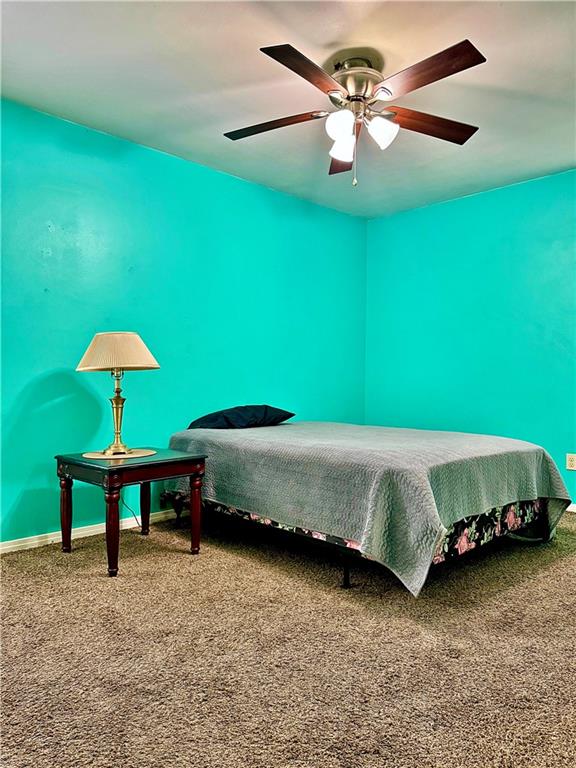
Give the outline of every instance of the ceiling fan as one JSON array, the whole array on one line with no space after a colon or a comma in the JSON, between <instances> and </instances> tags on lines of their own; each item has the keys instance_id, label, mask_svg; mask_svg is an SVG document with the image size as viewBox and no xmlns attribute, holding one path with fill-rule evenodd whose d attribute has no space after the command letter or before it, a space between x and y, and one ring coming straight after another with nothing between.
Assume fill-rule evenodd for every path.
<instances>
[{"instance_id":1,"label":"ceiling fan","mask_svg":"<svg viewBox=\"0 0 576 768\"><path fill-rule=\"evenodd\" d=\"M417 89L487 61L469 40L465 40L388 77L384 77L365 55L351 55L335 63L332 76L289 44L262 47L261 51L305 79L328 96L337 111L316 110L277 119L228 132L223 135L233 141L282 127L326 118L326 131L334 143L329 153L331 160L329 175L351 170L355 164L357 142L364 125L381 150L387 148L396 137L400 128L417 132L462 145L479 129L474 126L387 103Z\"/></svg>"}]
</instances>

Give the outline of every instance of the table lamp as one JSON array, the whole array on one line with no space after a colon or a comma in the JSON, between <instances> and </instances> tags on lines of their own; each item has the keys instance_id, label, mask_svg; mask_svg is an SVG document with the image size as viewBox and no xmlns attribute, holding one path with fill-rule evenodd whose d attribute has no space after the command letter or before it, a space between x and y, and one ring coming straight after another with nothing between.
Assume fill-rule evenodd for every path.
<instances>
[{"instance_id":1,"label":"table lamp","mask_svg":"<svg viewBox=\"0 0 576 768\"><path fill-rule=\"evenodd\" d=\"M87 458L113 459L124 458L134 458L152 455L157 452L149 449L130 449L122 441L121 430L125 398L121 396L121 382L124 372L128 370L136 370L159 369L159 365L138 334L133 332L102 332L95 335L75 370L80 371L110 371L114 381L114 395L110 400L112 406L114 429L114 441L103 451L82 454Z\"/></svg>"}]
</instances>

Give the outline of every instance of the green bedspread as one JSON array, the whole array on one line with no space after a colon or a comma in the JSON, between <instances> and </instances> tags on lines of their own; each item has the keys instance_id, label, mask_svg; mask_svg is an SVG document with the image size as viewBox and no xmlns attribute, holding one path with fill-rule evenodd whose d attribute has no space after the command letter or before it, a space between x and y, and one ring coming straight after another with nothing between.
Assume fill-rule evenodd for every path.
<instances>
[{"instance_id":1,"label":"green bedspread","mask_svg":"<svg viewBox=\"0 0 576 768\"><path fill-rule=\"evenodd\" d=\"M176 433L170 440L170 448L207 453L204 497L288 524L360 542L361 552L392 570L415 596L425 582L436 546L450 526L462 519L520 500L549 498L550 527L554 527L571 500L554 462L544 449L528 442L492 436L319 422L295 422L274 427L236 430L193 429ZM175 490L186 490L184 481L180 481Z\"/></svg>"}]
</instances>

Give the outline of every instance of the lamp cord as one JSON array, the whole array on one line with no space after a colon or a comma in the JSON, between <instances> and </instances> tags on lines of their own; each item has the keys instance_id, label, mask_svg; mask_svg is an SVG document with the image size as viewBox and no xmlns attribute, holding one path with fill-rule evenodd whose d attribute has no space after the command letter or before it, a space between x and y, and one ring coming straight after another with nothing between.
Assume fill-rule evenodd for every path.
<instances>
[{"instance_id":1,"label":"lamp cord","mask_svg":"<svg viewBox=\"0 0 576 768\"><path fill-rule=\"evenodd\" d=\"M141 523L133 509L126 503L124 499L123 494L121 494L121 498L120 499L123 506L129 510L132 514L136 522L137 526L141 529Z\"/></svg>"}]
</instances>

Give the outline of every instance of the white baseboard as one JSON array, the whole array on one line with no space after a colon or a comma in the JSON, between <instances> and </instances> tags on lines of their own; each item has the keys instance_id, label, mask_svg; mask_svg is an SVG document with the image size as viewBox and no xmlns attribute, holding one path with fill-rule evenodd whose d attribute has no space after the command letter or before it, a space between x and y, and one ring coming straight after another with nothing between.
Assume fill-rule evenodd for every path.
<instances>
[{"instance_id":1,"label":"white baseboard","mask_svg":"<svg viewBox=\"0 0 576 768\"><path fill-rule=\"evenodd\" d=\"M0 554L29 549L56 543L61 541L61 533L59 530L53 532L22 538L6 541L0 543ZM72 529L72 539L82 538L99 534L105 533L105 523L77 527ZM167 509L151 513L150 518L150 523L159 522L174 517L174 509ZM120 526L121 530L134 528L138 526L134 517L120 519Z\"/></svg>"},{"instance_id":2,"label":"white baseboard","mask_svg":"<svg viewBox=\"0 0 576 768\"><path fill-rule=\"evenodd\" d=\"M570 512L576 513L576 504L572 504L568 506L567 511Z\"/></svg>"}]
</instances>

